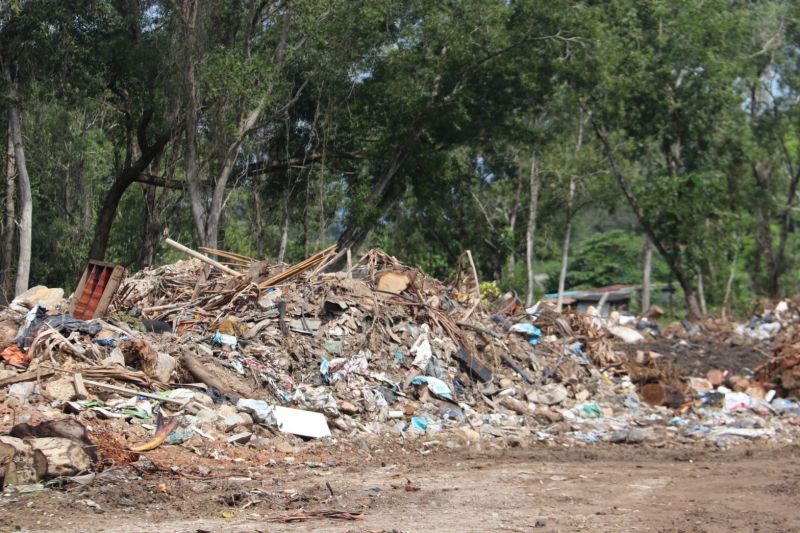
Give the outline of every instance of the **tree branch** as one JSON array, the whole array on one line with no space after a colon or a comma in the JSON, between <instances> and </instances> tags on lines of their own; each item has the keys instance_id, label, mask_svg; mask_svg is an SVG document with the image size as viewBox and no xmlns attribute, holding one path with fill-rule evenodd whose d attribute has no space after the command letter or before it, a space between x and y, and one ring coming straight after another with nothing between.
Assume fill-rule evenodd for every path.
<instances>
[{"instance_id":1,"label":"tree branch","mask_svg":"<svg viewBox=\"0 0 800 533\"><path fill-rule=\"evenodd\" d=\"M303 168L306 164L323 159L360 160L364 159L363 155L357 152L343 152L332 150L325 150L309 155L297 155L286 160L267 162L262 161L248 164L246 169L243 170L245 177L253 177L275 172L279 172L292 168Z\"/></svg>"},{"instance_id":2,"label":"tree branch","mask_svg":"<svg viewBox=\"0 0 800 533\"><path fill-rule=\"evenodd\" d=\"M185 188L185 182L174 181L165 179L162 177L150 174L141 174L133 181L143 184L183 191Z\"/></svg>"}]
</instances>

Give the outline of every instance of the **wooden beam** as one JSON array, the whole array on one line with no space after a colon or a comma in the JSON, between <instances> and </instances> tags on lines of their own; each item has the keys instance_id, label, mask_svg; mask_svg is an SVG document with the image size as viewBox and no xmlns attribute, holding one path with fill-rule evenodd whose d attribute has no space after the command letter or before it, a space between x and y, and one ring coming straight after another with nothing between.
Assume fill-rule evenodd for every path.
<instances>
[{"instance_id":1,"label":"wooden beam","mask_svg":"<svg viewBox=\"0 0 800 533\"><path fill-rule=\"evenodd\" d=\"M240 273L206 256L173 240L166 237L165 242L172 247L206 263L224 272L234 276L240 276Z\"/></svg>"}]
</instances>

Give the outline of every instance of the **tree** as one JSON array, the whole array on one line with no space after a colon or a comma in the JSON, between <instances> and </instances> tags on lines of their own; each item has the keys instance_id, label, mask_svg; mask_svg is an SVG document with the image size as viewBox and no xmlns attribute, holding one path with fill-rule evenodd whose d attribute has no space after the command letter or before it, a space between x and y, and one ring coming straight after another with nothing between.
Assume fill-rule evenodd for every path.
<instances>
[{"instance_id":1,"label":"tree","mask_svg":"<svg viewBox=\"0 0 800 533\"><path fill-rule=\"evenodd\" d=\"M169 85L162 74L170 68L170 57L165 54L167 34L166 27L151 18L159 16L158 2L138 1L115 4L115 10L98 19L97 35L92 36L97 69L105 75L105 82L111 94L110 102L120 114L121 127L115 127L115 165L113 178L103 198L96 222L94 236L89 252L89 258L101 259L105 257L112 228L122 196L134 182L143 180L149 166L162 154L168 143L176 137L179 130L177 118L180 107L179 100L168 92ZM114 38L105 39L103 32L109 32Z\"/></svg>"},{"instance_id":2,"label":"tree","mask_svg":"<svg viewBox=\"0 0 800 533\"><path fill-rule=\"evenodd\" d=\"M11 142L14 149L14 164L16 169L19 194L18 204L20 213L19 228L19 252L16 273L15 294L19 295L28 289L31 263L31 253L33 214L32 199L30 178L28 172L22 130L22 116L19 100L18 82L16 70L13 60L7 57L0 58L7 89L7 106L9 118L9 126Z\"/></svg>"},{"instance_id":3,"label":"tree","mask_svg":"<svg viewBox=\"0 0 800 533\"><path fill-rule=\"evenodd\" d=\"M562 36L549 33L560 21L554 19L562 14L515 3L472 1L440 5L423 12L415 6L398 12L391 46L357 86L356 94L373 114L381 117L381 123L371 126L377 140L366 151L370 166L348 183L353 192L349 205L347 225L338 240L341 258L347 248L358 248L379 219L386 216L398 205L410 185L413 191L427 189L419 186L421 180L435 179L439 174L437 166L448 159L442 155L455 147L511 134L509 120L516 113L527 114L543 100L549 91L550 62L555 61L565 45Z\"/></svg>"},{"instance_id":4,"label":"tree","mask_svg":"<svg viewBox=\"0 0 800 533\"><path fill-rule=\"evenodd\" d=\"M528 222L526 237L526 257L527 281L526 306L533 306L534 298L535 283L534 268L534 249L536 226L538 211L539 192L541 188L541 177L539 168L537 166L537 159L535 154L531 156L529 184L530 182Z\"/></svg>"},{"instance_id":5,"label":"tree","mask_svg":"<svg viewBox=\"0 0 800 533\"><path fill-rule=\"evenodd\" d=\"M741 50L725 36L738 28L742 11L731 8L727 2L698 3L690 1L674 2L653 0L645 2L616 2L596 5L588 15L595 40L573 81L587 110L592 112L592 128L604 150L611 172L646 234L662 255L683 291L690 317L701 316L695 283L696 256L702 255L701 243L708 241L698 231L677 219L684 214L704 215L702 209L709 207L707 194L716 193L709 162L705 157L708 148L705 130L725 112L739 104L730 88L735 82ZM651 210L664 205L682 208L668 218L666 209ZM631 39L639 43L635 48L628 45ZM628 165L625 161L636 161L640 164Z\"/></svg>"}]
</instances>

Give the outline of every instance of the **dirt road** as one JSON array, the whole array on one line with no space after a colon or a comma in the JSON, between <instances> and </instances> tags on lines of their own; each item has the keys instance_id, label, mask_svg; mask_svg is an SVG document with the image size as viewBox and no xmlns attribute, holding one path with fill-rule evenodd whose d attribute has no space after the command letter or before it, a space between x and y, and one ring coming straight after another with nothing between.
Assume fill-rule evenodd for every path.
<instances>
[{"instance_id":1,"label":"dirt road","mask_svg":"<svg viewBox=\"0 0 800 533\"><path fill-rule=\"evenodd\" d=\"M412 531L449 532L480 531L649 531L661 532L800 531L800 512L796 511L800 487L799 448L736 448L728 451L664 450L627 445L576 449L539 448L489 452L461 451L424 456L414 453L373 456L371 460L325 468L310 468L304 465L261 466L261 479L234 478L205 481L154 476L125 483L107 484L65 492L51 491L0 499L0 531L140 531L179 532L334 531L339 532ZM288 524L267 521L279 515L302 515L302 510L343 509L364 515L359 521L320 519Z\"/></svg>"}]
</instances>

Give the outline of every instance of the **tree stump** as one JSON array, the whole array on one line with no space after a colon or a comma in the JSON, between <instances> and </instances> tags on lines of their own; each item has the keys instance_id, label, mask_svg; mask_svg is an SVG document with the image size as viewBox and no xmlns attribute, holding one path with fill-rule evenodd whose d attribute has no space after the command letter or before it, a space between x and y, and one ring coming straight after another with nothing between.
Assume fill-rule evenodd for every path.
<instances>
[{"instance_id":1,"label":"tree stump","mask_svg":"<svg viewBox=\"0 0 800 533\"><path fill-rule=\"evenodd\" d=\"M91 460L84 450L81 444L69 439L53 437L32 439L29 442L34 451L34 465L36 473L39 478L48 478L73 475L91 468Z\"/></svg>"},{"instance_id":2,"label":"tree stump","mask_svg":"<svg viewBox=\"0 0 800 533\"><path fill-rule=\"evenodd\" d=\"M724 372L718 369L712 369L707 372L706 376L709 382L715 387L720 386L724 381L725 377Z\"/></svg>"},{"instance_id":3,"label":"tree stump","mask_svg":"<svg viewBox=\"0 0 800 533\"><path fill-rule=\"evenodd\" d=\"M642 398L649 404L655 406L666 406L672 408L678 408L684 401L683 393L677 388L673 386L657 383L651 383L642 387L641 392Z\"/></svg>"},{"instance_id":4,"label":"tree stump","mask_svg":"<svg viewBox=\"0 0 800 533\"><path fill-rule=\"evenodd\" d=\"M0 487L4 487L9 485L26 484L33 483L37 481L36 471L34 467L33 451L30 446L21 439L7 436L2 436L0 439Z\"/></svg>"}]
</instances>

